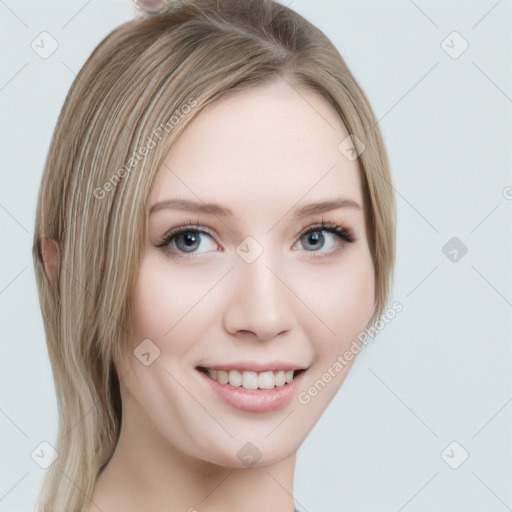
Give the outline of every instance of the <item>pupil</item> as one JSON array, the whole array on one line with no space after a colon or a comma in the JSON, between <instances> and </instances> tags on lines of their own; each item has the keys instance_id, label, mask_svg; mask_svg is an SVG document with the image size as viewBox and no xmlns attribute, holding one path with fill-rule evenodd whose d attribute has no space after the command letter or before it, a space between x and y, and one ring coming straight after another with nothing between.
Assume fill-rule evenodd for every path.
<instances>
[{"instance_id":1,"label":"pupil","mask_svg":"<svg viewBox=\"0 0 512 512\"><path fill-rule=\"evenodd\" d=\"M185 244L187 248L191 248L195 245L197 244L197 237L193 232L189 231L183 234Z\"/></svg>"},{"instance_id":2,"label":"pupil","mask_svg":"<svg viewBox=\"0 0 512 512\"><path fill-rule=\"evenodd\" d=\"M321 246L321 243L319 243L323 237L320 232L314 232L309 235L309 240L312 246L316 248L317 247Z\"/></svg>"}]
</instances>

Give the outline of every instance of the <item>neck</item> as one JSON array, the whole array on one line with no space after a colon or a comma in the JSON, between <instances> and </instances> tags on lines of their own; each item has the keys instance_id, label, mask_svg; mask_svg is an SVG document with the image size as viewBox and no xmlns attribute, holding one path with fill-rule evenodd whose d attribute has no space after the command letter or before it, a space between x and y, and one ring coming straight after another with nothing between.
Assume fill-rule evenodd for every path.
<instances>
[{"instance_id":1,"label":"neck","mask_svg":"<svg viewBox=\"0 0 512 512\"><path fill-rule=\"evenodd\" d=\"M123 413L121 433L115 452L107 465L98 477L88 512L126 512L131 510L157 512L294 512L293 487L296 453L274 464L262 467L228 467L199 459L186 453L162 438L149 421L143 410L137 407L132 400L123 400Z\"/></svg>"}]
</instances>

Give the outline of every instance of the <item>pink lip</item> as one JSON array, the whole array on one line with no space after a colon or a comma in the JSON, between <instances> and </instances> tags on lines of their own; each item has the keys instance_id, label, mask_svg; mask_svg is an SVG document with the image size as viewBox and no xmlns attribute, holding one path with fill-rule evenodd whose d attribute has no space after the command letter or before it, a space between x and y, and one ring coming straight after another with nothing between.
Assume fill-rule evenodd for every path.
<instances>
[{"instance_id":1,"label":"pink lip","mask_svg":"<svg viewBox=\"0 0 512 512\"><path fill-rule=\"evenodd\" d=\"M226 363L216 364L204 364L197 367L201 367L211 369L219 369L228 371L230 370L253 371L257 372L287 370L298 370L305 369L305 367L298 366L287 362L273 361L264 363L260 363L253 361L248 362L246 361L241 361L241 362L225 364Z\"/></svg>"},{"instance_id":2,"label":"pink lip","mask_svg":"<svg viewBox=\"0 0 512 512\"><path fill-rule=\"evenodd\" d=\"M292 382L283 386L275 388L271 390L247 390L241 387L234 387L228 384L222 384L212 379L204 373L198 370L203 379L208 383L213 391L225 401L236 408L248 412L262 413L275 411L284 408L291 402L297 391L297 388L305 372L302 372L294 378ZM235 368L242 368L238 366Z\"/></svg>"}]
</instances>

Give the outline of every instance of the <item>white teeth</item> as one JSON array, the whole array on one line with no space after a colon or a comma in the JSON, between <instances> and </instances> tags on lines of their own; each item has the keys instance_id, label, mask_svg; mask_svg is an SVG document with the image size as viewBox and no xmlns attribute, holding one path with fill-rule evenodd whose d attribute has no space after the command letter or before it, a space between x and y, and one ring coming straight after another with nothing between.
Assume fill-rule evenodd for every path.
<instances>
[{"instance_id":1,"label":"white teeth","mask_svg":"<svg viewBox=\"0 0 512 512\"><path fill-rule=\"evenodd\" d=\"M229 377L229 384L233 386L238 387L242 385L242 375L239 371L233 370L231 371L230 371L228 375Z\"/></svg>"},{"instance_id":2,"label":"white teeth","mask_svg":"<svg viewBox=\"0 0 512 512\"><path fill-rule=\"evenodd\" d=\"M227 384L229 380L227 371L222 370L218 370L217 373L217 381L222 384Z\"/></svg>"},{"instance_id":3,"label":"white teeth","mask_svg":"<svg viewBox=\"0 0 512 512\"><path fill-rule=\"evenodd\" d=\"M228 384L235 387L242 387L247 390L266 389L274 389L274 387L281 387L292 382L294 377L294 370L265 371L259 373L252 371L247 371L231 370L229 371L217 369L207 369L206 371L209 377L222 384Z\"/></svg>"},{"instance_id":4,"label":"white teeth","mask_svg":"<svg viewBox=\"0 0 512 512\"><path fill-rule=\"evenodd\" d=\"M280 371L274 373L274 382L275 386L281 386L285 385L286 381L285 378L285 374L284 370L280 370Z\"/></svg>"},{"instance_id":5,"label":"white teeth","mask_svg":"<svg viewBox=\"0 0 512 512\"><path fill-rule=\"evenodd\" d=\"M254 390L258 389L258 374L255 372L250 371L246 371L242 374L243 376L242 387L249 390Z\"/></svg>"},{"instance_id":6,"label":"white teeth","mask_svg":"<svg viewBox=\"0 0 512 512\"><path fill-rule=\"evenodd\" d=\"M266 371L259 374L258 379L258 387L262 389L273 389L274 387L274 372L270 371Z\"/></svg>"}]
</instances>

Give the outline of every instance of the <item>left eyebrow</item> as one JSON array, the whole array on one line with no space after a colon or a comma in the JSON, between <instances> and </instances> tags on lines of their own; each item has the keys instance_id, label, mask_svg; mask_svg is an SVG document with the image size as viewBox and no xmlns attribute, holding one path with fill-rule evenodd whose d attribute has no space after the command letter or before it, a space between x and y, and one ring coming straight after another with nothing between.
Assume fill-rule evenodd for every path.
<instances>
[{"instance_id":1,"label":"left eyebrow","mask_svg":"<svg viewBox=\"0 0 512 512\"><path fill-rule=\"evenodd\" d=\"M192 201L185 199L169 199L154 204L150 210L150 214L163 209L171 209L193 211L201 212L214 215L225 216L232 216L233 212L231 209L214 203L205 203ZM352 208L358 210L362 210L360 204L350 199L340 198L332 200L307 204L297 209L294 214L294 218L300 219L311 215L328 211L340 208Z\"/></svg>"},{"instance_id":2,"label":"left eyebrow","mask_svg":"<svg viewBox=\"0 0 512 512\"><path fill-rule=\"evenodd\" d=\"M300 219L311 215L328 211L340 208L352 208L358 210L362 210L360 204L350 199L339 198L334 200L315 203L308 204L296 210L294 214L294 218Z\"/></svg>"}]
</instances>

